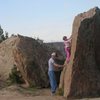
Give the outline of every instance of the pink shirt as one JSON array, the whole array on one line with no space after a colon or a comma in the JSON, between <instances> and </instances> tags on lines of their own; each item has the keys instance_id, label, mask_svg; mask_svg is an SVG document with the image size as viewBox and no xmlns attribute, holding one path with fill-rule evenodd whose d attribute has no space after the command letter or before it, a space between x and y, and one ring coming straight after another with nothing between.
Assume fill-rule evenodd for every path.
<instances>
[{"instance_id":1,"label":"pink shirt","mask_svg":"<svg viewBox=\"0 0 100 100\"><path fill-rule=\"evenodd\" d=\"M71 39L67 39L69 40L64 41L65 48L72 46L71 45Z\"/></svg>"}]
</instances>

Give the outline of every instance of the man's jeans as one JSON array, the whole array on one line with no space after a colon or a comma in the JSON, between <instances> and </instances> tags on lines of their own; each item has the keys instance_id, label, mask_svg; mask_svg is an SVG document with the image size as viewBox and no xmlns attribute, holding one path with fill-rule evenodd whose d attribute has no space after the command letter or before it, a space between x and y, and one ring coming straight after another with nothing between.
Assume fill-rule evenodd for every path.
<instances>
[{"instance_id":1,"label":"man's jeans","mask_svg":"<svg viewBox=\"0 0 100 100\"><path fill-rule=\"evenodd\" d=\"M57 86L57 84L56 79L54 71L48 71L49 78L50 82L51 90L52 93L55 93Z\"/></svg>"}]
</instances>

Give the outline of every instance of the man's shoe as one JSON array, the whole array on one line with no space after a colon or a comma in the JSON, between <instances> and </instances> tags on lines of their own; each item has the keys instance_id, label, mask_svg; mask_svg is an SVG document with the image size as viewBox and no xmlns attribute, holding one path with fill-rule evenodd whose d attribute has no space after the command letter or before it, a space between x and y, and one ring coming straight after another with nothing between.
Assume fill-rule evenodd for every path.
<instances>
[{"instance_id":1,"label":"man's shoe","mask_svg":"<svg viewBox=\"0 0 100 100\"><path fill-rule=\"evenodd\" d=\"M53 92L52 91L51 96L54 96L55 94L55 92Z\"/></svg>"}]
</instances>

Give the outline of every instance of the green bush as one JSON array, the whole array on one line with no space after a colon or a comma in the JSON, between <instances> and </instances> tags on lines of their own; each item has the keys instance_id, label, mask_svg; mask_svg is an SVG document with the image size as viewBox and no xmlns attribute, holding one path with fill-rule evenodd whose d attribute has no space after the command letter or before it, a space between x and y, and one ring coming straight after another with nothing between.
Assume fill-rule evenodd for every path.
<instances>
[{"instance_id":1,"label":"green bush","mask_svg":"<svg viewBox=\"0 0 100 100\"><path fill-rule=\"evenodd\" d=\"M14 64L14 67L12 69L10 74L9 75L9 81L10 79L11 83L15 83L20 84L24 83L24 82L21 75L20 71L18 71L16 66Z\"/></svg>"},{"instance_id":2,"label":"green bush","mask_svg":"<svg viewBox=\"0 0 100 100\"><path fill-rule=\"evenodd\" d=\"M64 92L64 89L60 88L57 90L57 95L63 96Z\"/></svg>"}]
</instances>

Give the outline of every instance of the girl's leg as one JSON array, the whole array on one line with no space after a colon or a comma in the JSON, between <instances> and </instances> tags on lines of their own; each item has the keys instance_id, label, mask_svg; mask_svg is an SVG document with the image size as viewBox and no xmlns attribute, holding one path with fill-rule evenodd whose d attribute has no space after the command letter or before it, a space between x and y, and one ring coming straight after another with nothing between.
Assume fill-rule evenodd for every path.
<instances>
[{"instance_id":1,"label":"girl's leg","mask_svg":"<svg viewBox=\"0 0 100 100\"><path fill-rule=\"evenodd\" d=\"M66 57L67 63L70 61L70 48L67 48L66 53L67 51L67 59Z\"/></svg>"},{"instance_id":2,"label":"girl's leg","mask_svg":"<svg viewBox=\"0 0 100 100\"><path fill-rule=\"evenodd\" d=\"M66 57L67 59L67 48L65 48Z\"/></svg>"}]
</instances>

